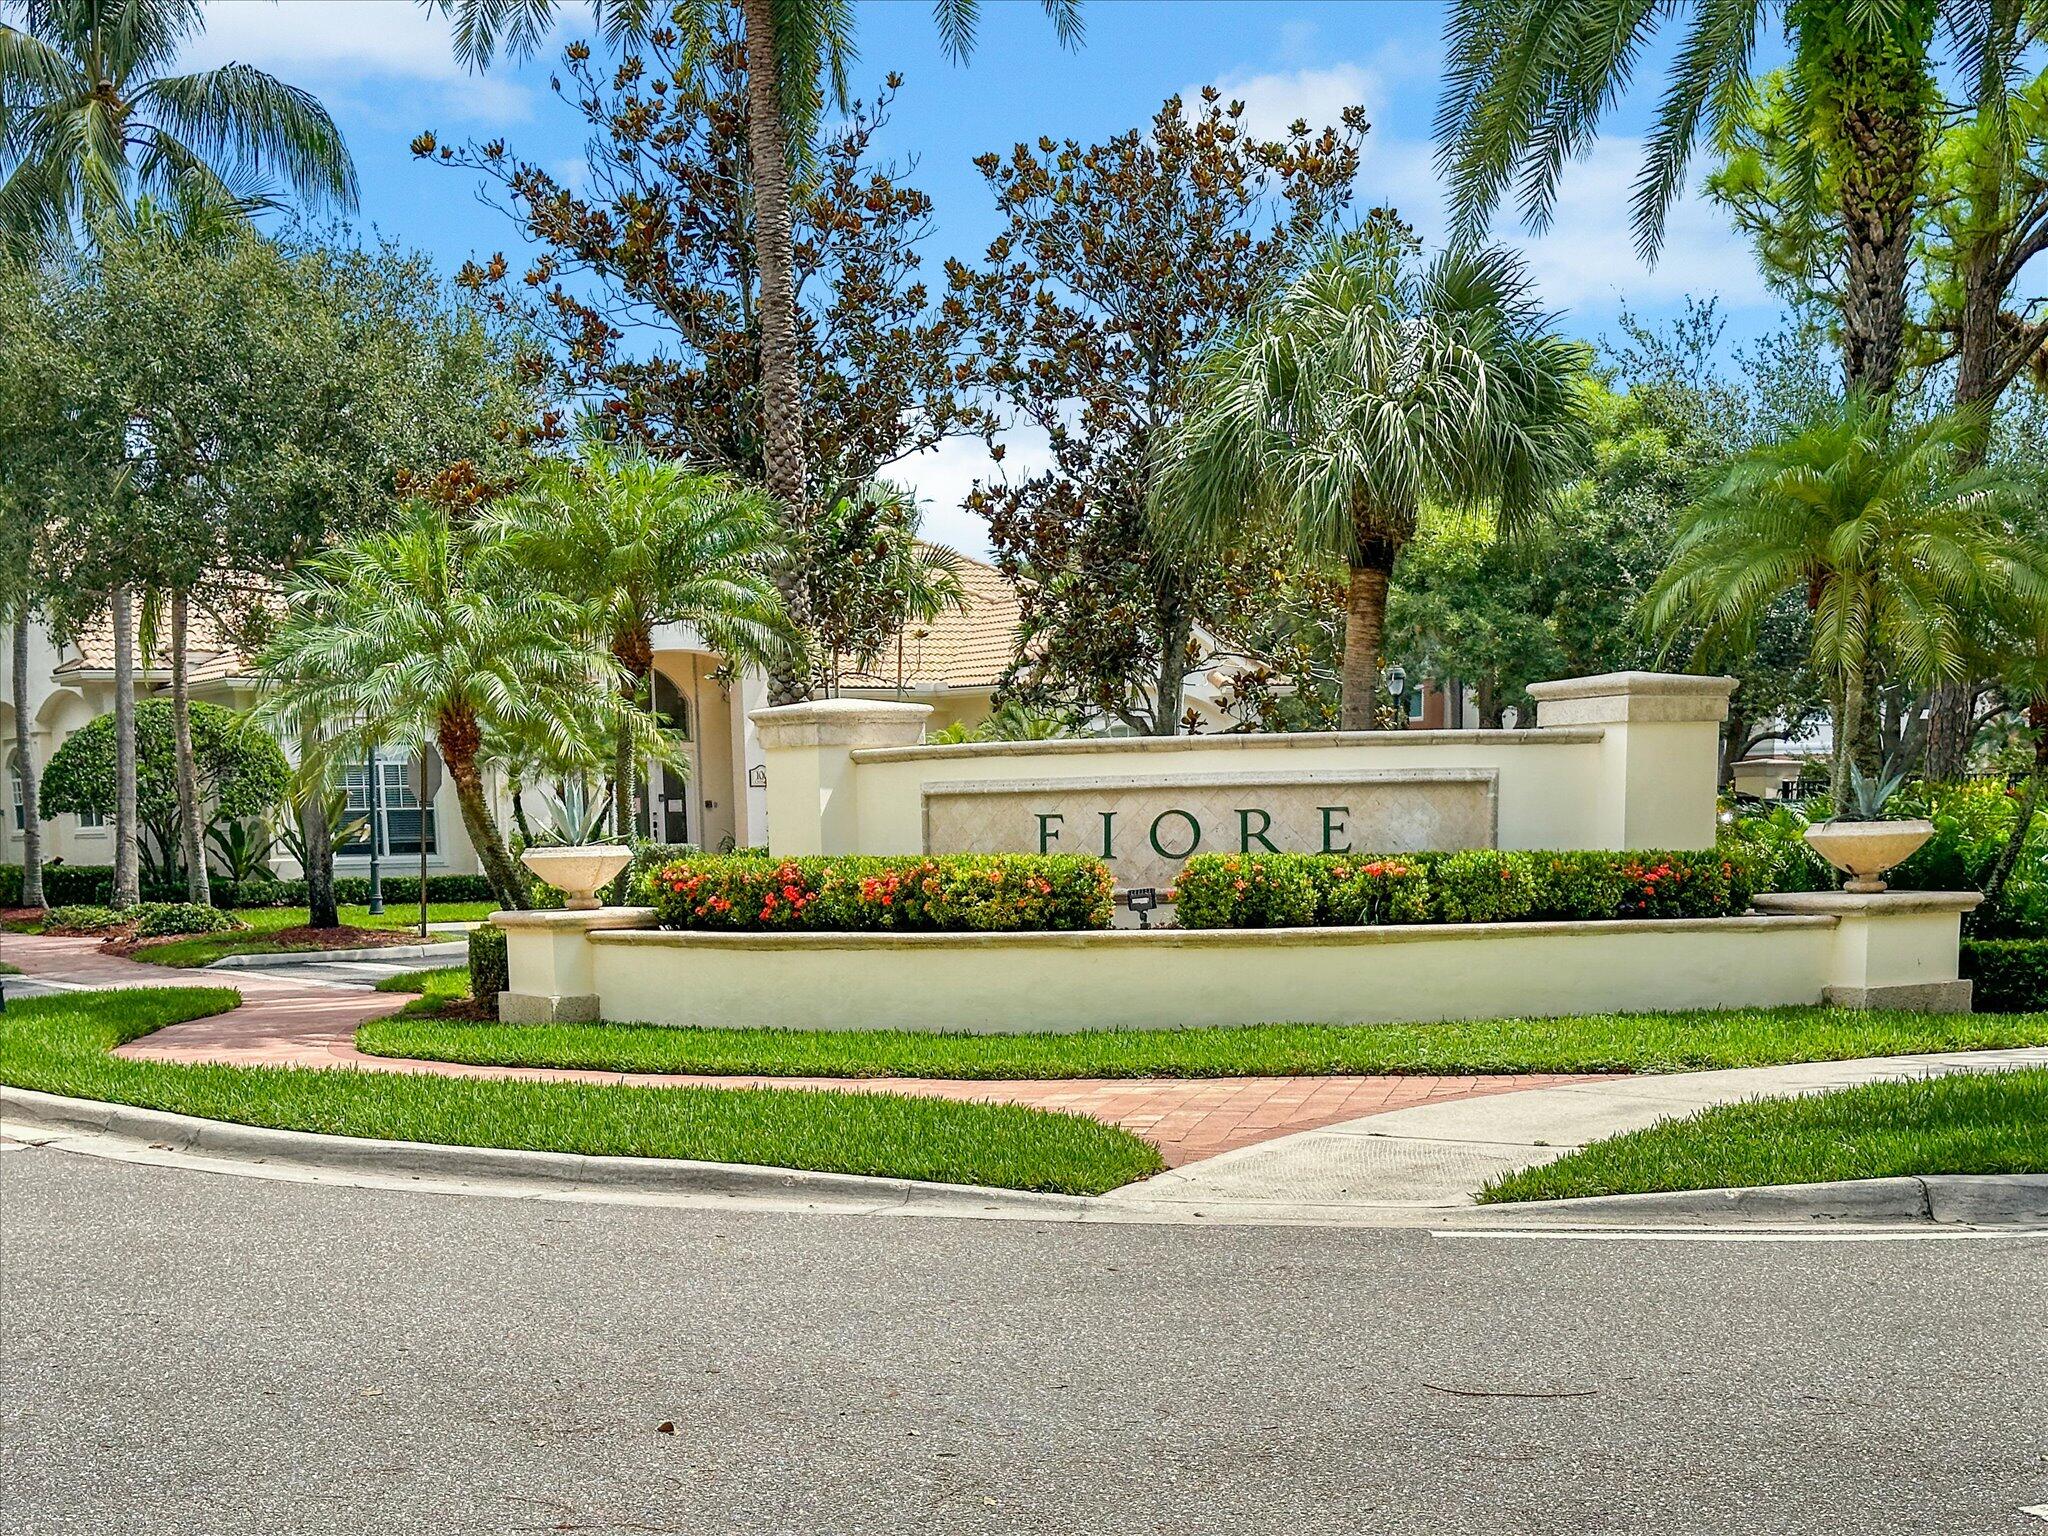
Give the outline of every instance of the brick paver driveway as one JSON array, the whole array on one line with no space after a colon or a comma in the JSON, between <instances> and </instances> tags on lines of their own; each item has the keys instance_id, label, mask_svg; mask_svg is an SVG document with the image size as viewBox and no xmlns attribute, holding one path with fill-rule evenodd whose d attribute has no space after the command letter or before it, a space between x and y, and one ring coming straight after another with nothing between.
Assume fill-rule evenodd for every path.
<instances>
[{"instance_id":1,"label":"brick paver driveway","mask_svg":"<svg viewBox=\"0 0 2048 1536\"><path fill-rule=\"evenodd\" d=\"M227 985L241 991L245 1003L231 1012L166 1028L121 1048L118 1054L141 1059L282 1066L351 1067L369 1070L643 1086L797 1087L839 1089L1022 1104L1083 1114L1122 1126L1158 1146L1169 1165L1177 1166L1291 1133L1421 1104L1503 1093L1582 1080L1559 1074L1476 1076L1409 1075L980 1081L882 1078L805 1078L626 1073L480 1066L374 1057L356 1051L353 1034L359 1023L393 1012L407 1000L401 995L294 980L289 972L172 970L101 953L92 938L45 938L8 934L3 940L6 959L37 980L92 986Z\"/></svg>"}]
</instances>

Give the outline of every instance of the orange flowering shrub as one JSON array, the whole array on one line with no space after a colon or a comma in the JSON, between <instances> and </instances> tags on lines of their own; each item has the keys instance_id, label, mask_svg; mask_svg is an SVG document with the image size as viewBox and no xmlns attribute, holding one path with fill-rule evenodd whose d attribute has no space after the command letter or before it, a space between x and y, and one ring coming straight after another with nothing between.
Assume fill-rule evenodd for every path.
<instances>
[{"instance_id":1,"label":"orange flowering shrub","mask_svg":"<svg viewBox=\"0 0 2048 1536\"><path fill-rule=\"evenodd\" d=\"M891 857L859 856L777 858L757 855L698 857L672 863L654 874L653 895L658 921L663 928L742 931L1020 931L1107 928L1111 919L1112 876L1102 860L1076 855L972 854Z\"/></svg>"}]
</instances>

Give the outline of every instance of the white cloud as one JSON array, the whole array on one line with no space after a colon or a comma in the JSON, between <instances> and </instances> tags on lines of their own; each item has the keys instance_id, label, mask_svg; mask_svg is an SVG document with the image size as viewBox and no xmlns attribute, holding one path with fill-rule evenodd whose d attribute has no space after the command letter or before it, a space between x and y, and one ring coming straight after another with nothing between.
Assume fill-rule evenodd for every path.
<instances>
[{"instance_id":1,"label":"white cloud","mask_svg":"<svg viewBox=\"0 0 2048 1536\"><path fill-rule=\"evenodd\" d=\"M1342 62L1333 66L1226 76L1215 83L1226 102L1239 101L1245 105L1244 127L1258 137L1281 140L1295 121L1305 121L1313 131L1337 124L1346 107L1363 106L1371 118L1384 102L1384 82L1377 68ZM1199 87L1183 93L1186 100L1198 100Z\"/></svg>"},{"instance_id":2,"label":"white cloud","mask_svg":"<svg viewBox=\"0 0 2048 1536\"><path fill-rule=\"evenodd\" d=\"M1004 461L997 465L978 439L950 438L924 453L891 466L886 477L911 487L923 508L922 536L979 560L990 559L987 525L982 518L962 509L961 503L977 480L990 483L1021 479L1051 467L1051 454L1048 439L1036 426L1016 425L998 435L1005 449Z\"/></svg>"},{"instance_id":3,"label":"white cloud","mask_svg":"<svg viewBox=\"0 0 2048 1536\"><path fill-rule=\"evenodd\" d=\"M407 0L207 0L204 33L192 39L180 57L185 67L206 68L233 61L251 63L296 83L346 92L367 82L410 82L435 88L421 94L421 107L481 121L518 121L530 116L533 92L507 77L502 64L486 75L472 75L454 60L448 17ZM588 19L582 6L573 6L558 21L557 32Z\"/></svg>"}]
</instances>

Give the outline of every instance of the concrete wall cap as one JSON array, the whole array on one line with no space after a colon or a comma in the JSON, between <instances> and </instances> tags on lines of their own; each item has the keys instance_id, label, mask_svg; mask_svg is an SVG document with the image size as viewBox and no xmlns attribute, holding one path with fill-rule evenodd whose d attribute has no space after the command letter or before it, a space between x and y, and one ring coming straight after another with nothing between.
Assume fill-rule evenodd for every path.
<instances>
[{"instance_id":1,"label":"concrete wall cap","mask_svg":"<svg viewBox=\"0 0 2048 1536\"><path fill-rule=\"evenodd\" d=\"M904 746L917 742L934 707L921 703L840 698L769 707L751 712L748 717L755 726L765 749L776 749L815 746Z\"/></svg>"},{"instance_id":2,"label":"concrete wall cap","mask_svg":"<svg viewBox=\"0 0 2048 1536\"><path fill-rule=\"evenodd\" d=\"M1737 688L1737 679L1723 675L1674 674L1642 671L1626 671L1534 683L1527 685L1527 692L1537 701L1632 695L1695 696L1727 700Z\"/></svg>"},{"instance_id":3,"label":"concrete wall cap","mask_svg":"<svg viewBox=\"0 0 2048 1536\"><path fill-rule=\"evenodd\" d=\"M571 911L559 909L513 910L493 912L488 921L502 929L547 930L563 932L617 930L654 927L655 911L647 907L603 907L592 910Z\"/></svg>"},{"instance_id":4,"label":"concrete wall cap","mask_svg":"<svg viewBox=\"0 0 2048 1536\"><path fill-rule=\"evenodd\" d=\"M1598 744L1605 736L1598 727L1583 729L1451 730L1408 730L1355 732L1248 733L1162 737L1097 737L1055 740L918 745L857 749L851 756L859 763L1095 755L1115 753L1167 754L1206 750L1251 751L1278 749L1349 748L1377 751L1453 746L1556 746Z\"/></svg>"},{"instance_id":5,"label":"concrete wall cap","mask_svg":"<svg viewBox=\"0 0 2048 1536\"><path fill-rule=\"evenodd\" d=\"M1871 894L1832 892L1759 893L1751 903L1761 913L1791 915L1878 916L1971 911L1984 901L1981 893L1974 891L1888 891Z\"/></svg>"},{"instance_id":6,"label":"concrete wall cap","mask_svg":"<svg viewBox=\"0 0 2048 1536\"><path fill-rule=\"evenodd\" d=\"M765 951L917 950L935 948L982 949L1017 946L1036 948L1310 948L1483 941L1505 938L1568 935L1634 936L1686 932L1772 931L1835 926L1835 914L1811 914L1678 919L1642 919L1250 929L1133 928L1056 931L887 932L883 931L781 932L731 932L653 929L592 933L593 944Z\"/></svg>"}]
</instances>

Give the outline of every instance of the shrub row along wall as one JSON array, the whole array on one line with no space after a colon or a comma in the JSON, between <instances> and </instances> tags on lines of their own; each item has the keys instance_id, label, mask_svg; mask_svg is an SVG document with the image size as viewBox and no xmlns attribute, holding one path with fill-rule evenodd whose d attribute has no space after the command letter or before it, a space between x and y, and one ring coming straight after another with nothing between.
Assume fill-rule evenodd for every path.
<instances>
[{"instance_id":1,"label":"shrub row along wall","mask_svg":"<svg viewBox=\"0 0 2048 1536\"><path fill-rule=\"evenodd\" d=\"M1113 877L1103 860L1077 855L989 854L909 857L815 856L777 859L763 856L715 856L676 860L658 871L652 885L657 920L663 928L714 931L1066 931L1107 928L1113 916Z\"/></svg>"},{"instance_id":2,"label":"shrub row along wall","mask_svg":"<svg viewBox=\"0 0 2048 1536\"><path fill-rule=\"evenodd\" d=\"M1968 940L1961 945L1961 975L1975 982L1974 1005L1978 1011L2048 1011L2048 939Z\"/></svg>"},{"instance_id":3,"label":"shrub row along wall","mask_svg":"<svg viewBox=\"0 0 2048 1536\"><path fill-rule=\"evenodd\" d=\"M1754 892L1742 862L1716 853L1692 851L1528 851L1471 850L1453 853L1357 856L1292 854L1204 855L1188 861L1175 888L1177 921L1184 928L1253 928L1731 916L1745 911Z\"/></svg>"},{"instance_id":4,"label":"shrub row along wall","mask_svg":"<svg viewBox=\"0 0 2048 1536\"><path fill-rule=\"evenodd\" d=\"M44 865L45 900L52 905L104 904L111 900L113 877L110 865ZM212 881L215 906L265 908L304 906L308 901L306 881L256 878L232 887L217 873ZM479 902L493 899L487 879L481 875L443 874L426 877L429 902ZM382 878L383 898L392 903L416 902L420 891L417 875L389 875ZM366 876L338 876L334 882L337 903L358 906L369 901L370 883ZM20 864L0 864L0 907L20 906L24 875ZM152 886L141 891L144 898L179 902L185 895L183 886L166 891Z\"/></svg>"}]
</instances>

